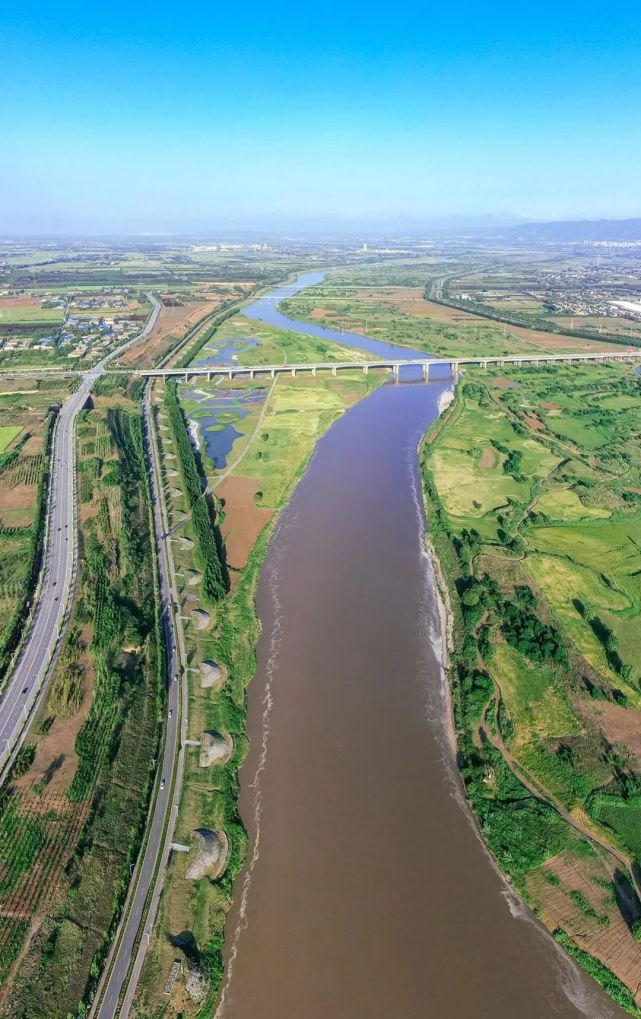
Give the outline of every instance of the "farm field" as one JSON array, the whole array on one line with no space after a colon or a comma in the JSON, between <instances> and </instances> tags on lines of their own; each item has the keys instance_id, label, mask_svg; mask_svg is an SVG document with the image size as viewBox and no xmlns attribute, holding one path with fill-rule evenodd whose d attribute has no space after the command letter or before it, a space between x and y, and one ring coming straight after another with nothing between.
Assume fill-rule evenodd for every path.
<instances>
[{"instance_id":1,"label":"farm field","mask_svg":"<svg viewBox=\"0 0 641 1019\"><path fill-rule=\"evenodd\" d=\"M22 303L0 298L0 331L8 326L34 325L55 328L60 326L64 319L64 309L42 307L39 301L35 303Z\"/></svg>"},{"instance_id":2,"label":"farm field","mask_svg":"<svg viewBox=\"0 0 641 1019\"><path fill-rule=\"evenodd\" d=\"M56 1019L83 1013L98 977L116 911L122 901L143 828L160 732L160 710L163 685L162 650L158 645L154 569L150 540L147 483L142 454L141 420L137 401L124 393L116 400L95 395L93 409L82 411L77 425L81 535L81 563L71 623L46 697L35 718L0 801L3 865L0 886L0 1015L23 1017L46 1015Z\"/></svg>"},{"instance_id":3,"label":"farm field","mask_svg":"<svg viewBox=\"0 0 641 1019\"><path fill-rule=\"evenodd\" d=\"M494 277L487 265L505 252L468 253L372 257L363 249L233 246L147 241L111 247L97 240L61 250L0 245L2 282L26 296L5 299L15 321L1 334L0 365L83 366L121 339L112 331L84 350L80 333L94 318L144 320L150 291L164 302L154 333L122 358L125 367L235 359L247 364L351 360L355 370L337 376L155 384L153 398L189 661L189 739L186 779L175 840L189 852L174 853L135 1006L137 1019L211 1016L222 975L223 928L247 842L237 808L240 767L245 757L246 690L254 672L258 626L252 601L270 535L318 441L342 412L384 381L358 369L366 353L251 320L239 311L244 299L306 268L329 269L326 282L284 303L285 313L447 356L607 349L608 343L545 330L536 323L551 316L544 299L526 294L523 252L488 298L490 308L526 317L527 325L508 325L425 297L456 272L480 295ZM452 691L463 782L486 842L502 868L552 933L630 1010L641 1005L641 904L635 886L636 863L641 867L641 638L641 454L640 383L626 369L595 366L466 372L452 408L437 422L423 449L422 466L432 537L450 586L454 632ZM71 623L51 687L0 803L0 1016L68 1018L86 1012L140 840L161 729L162 679L147 490L140 443L140 383L114 375L101 379L78 423L81 570ZM0 382L0 677L22 626L36 558L48 434L66 382ZM55 301L74 295L67 310L77 334L67 347L38 348L45 327L39 301L45 293ZM177 958L182 967L171 994L164 989ZM108 302L119 287L128 304L119 311Z\"/></svg>"},{"instance_id":4,"label":"farm field","mask_svg":"<svg viewBox=\"0 0 641 1019\"><path fill-rule=\"evenodd\" d=\"M20 433L22 426L18 425L0 425L0 454L4 453L7 448Z\"/></svg>"},{"instance_id":5,"label":"farm field","mask_svg":"<svg viewBox=\"0 0 641 1019\"><path fill-rule=\"evenodd\" d=\"M387 284L381 281L370 287L350 282L350 272L329 272L326 281L285 300L280 307L286 314L333 328L364 333L374 339L404 344L438 356L506 356L549 351L555 353L588 351L592 349L621 349L605 340L600 343L569 335L553 334L516 325L507 326L462 309L448 307L426 299L425 294L433 275L433 267L426 266L421 284L410 287Z\"/></svg>"},{"instance_id":6,"label":"farm field","mask_svg":"<svg viewBox=\"0 0 641 1019\"><path fill-rule=\"evenodd\" d=\"M518 370L500 377L478 370L465 373L454 403L426 437L421 459L433 542L448 582L454 625L454 658L451 674L456 730L467 794L491 851L543 921L573 955L630 1011L640 1005L641 947L635 938L641 907L632 873L641 860L641 744L635 734L641 730L641 444L641 378L620 367L585 366L576 368ZM535 857L522 843L522 819L509 810L504 813L506 770L524 792L535 791L550 807L537 822L547 847ZM595 929L584 938L586 916Z\"/></svg>"},{"instance_id":7,"label":"farm field","mask_svg":"<svg viewBox=\"0 0 641 1019\"><path fill-rule=\"evenodd\" d=\"M637 264L631 253L613 252L606 261L587 251L581 258L541 252L532 252L520 262L510 255L499 264L479 267L478 271L449 272L443 286L443 299L458 308L467 308L523 326L572 334L585 333L598 341L612 339L637 345L641 342L641 321L624 315L616 302L622 300L637 302L641 284Z\"/></svg>"},{"instance_id":8,"label":"farm field","mask_svg":"<svg viewBox=\"0 0 641 1019\"><path fill-rule=\"evenodd\" d=\"M279 379L273 387L244 385L177 387L184 419L176 418L172 396L157 386L155 393L158 432L163 452L164 488L175 536L172 545L178 576L190 666L189 737L202 744L190 751L176 834L177 842L191 846L193 830L205 827L216 832L226 850L221 869L198 877L190 872L193 854L174 854L164 889L155 937L147 956L135 1005L136 1016L174 1017L201 1014L215 1004L222 976L221 952L224 921L231 904L231 885L246 852L246 837L237 813L238 771L247 750L245 735L246 688L255 670L255 646L259 631L252 600L273 523L302 473L318 438L345 409L383 381L357 373L336 378ZM239 430L226 459L232 464L244 453L236 468L220 482L226 466L216 469L200 433L193 464L213 491L209 509L220 535L227 592L221 599L208 597L205 582L207 556L189 494L191 486L184 468L186 426L198 416L199 401L215 398L217 408L223 406L227 389L238 407L244 393L250 404L249 415L233 422ZM251 322L252 336L269 349L276 331ZM202 749L207 738L225 739L230 748L217 757ZM169 997L163 992L175 958L182 960L182 970ZM301 336L292 339L302 359L313 357ZM225 323L215 343L229 341L229 323ZM232 337L239 338L246 326L232 326ZM224 426L229 424L229 411L218 409ZM183 942L176 934L187 929L191 937Z\"/></svg>"}]
</instances>

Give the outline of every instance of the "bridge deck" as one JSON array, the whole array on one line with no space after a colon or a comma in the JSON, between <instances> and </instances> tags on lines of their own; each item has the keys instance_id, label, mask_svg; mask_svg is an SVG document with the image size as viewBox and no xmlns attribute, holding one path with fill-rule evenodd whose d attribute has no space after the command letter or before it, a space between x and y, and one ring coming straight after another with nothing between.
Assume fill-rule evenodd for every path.
<instances>
[{"instance_id":1,"label":"bridge deck","mask_svg":"<svg viewBox=\"0 0 641 1019\"><path fill-rule=\"evenodd\" d=\"M641 348L632 350L595 352L575 354L540 354L443 358L401 358L361 361L271 364L261 365L206 365L183 368L109 368L106 374L136 375L150 378L157 377L162 379L224 376L230 379L240 376L271 375L306 373L349 371L389 370L397 375L401 368L413 366L421 368L425 378L429 377L430 369L440 365L447 367L455 374L461 366L474 366L487 367L491 365L503 366L544 365L557 363L630 361L641 360ZM92 369L7 368L0 371L0 377L68 377L91 374Z\"/></svg>"}]
</instances>

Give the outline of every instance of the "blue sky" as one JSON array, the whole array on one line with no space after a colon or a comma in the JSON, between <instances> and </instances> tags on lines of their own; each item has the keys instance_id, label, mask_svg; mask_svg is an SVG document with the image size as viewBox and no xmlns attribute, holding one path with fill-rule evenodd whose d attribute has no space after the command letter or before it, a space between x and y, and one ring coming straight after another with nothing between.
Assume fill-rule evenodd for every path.
<instances>
[{"instance_id":1,"label":"blue sky","mask_svg":"<svg viewBox=\"0 0 641 1019\"><path fill-rule=\"evenodd\" d=\"M641 4L558 1L526 6L510 3L353 2L232 4L100 3L10 3L3 10L0 32L3 157L0 163L0 230L206 230L219 224L286 223L301 217L381 221L486 214L532 218L641 215Z\"/></svg>"}]
</instances>

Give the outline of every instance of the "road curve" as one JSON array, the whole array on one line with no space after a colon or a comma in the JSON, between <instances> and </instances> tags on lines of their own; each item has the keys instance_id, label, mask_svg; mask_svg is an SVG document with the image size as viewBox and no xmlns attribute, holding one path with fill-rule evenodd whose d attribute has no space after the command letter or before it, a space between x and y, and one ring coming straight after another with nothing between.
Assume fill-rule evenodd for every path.
<instances>
[{"instance_id":1,"label":"road curve","mask_svg":"<svg viewBox=\"0 0 641 1019\"><path fill-rule=\"evenodd\" d=\"M63 404L54 427L47 506L47 525L39 592L29 631L0 702L0 773L2 777L16 750L24 737L29 721L45 691L50 665L60 634L64 628L73 590L73 578L77 560L75 470L75 421L78 413L85 404L97 379L104 374L107 363L127 348L145 337L154 326L161 306L152 295L148 295L152 305L152 311L143 330L132 340L106 356L92 368L82 374L79 387Z\"/></svg>"}]
</instances>

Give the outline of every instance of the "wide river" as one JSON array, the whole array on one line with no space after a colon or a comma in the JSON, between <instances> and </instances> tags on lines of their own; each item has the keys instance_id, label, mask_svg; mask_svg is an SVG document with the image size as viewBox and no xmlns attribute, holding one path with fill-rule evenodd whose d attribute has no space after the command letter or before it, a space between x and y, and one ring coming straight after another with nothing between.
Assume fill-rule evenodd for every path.
<instances>
[{"instance_id":1,"label":"wide river","mask_svg":"<svg viewBox=\"0 0 641 1019\"><path fill-rule=\"evenodd\" d=\"M346 413L319 443L311 463L274 533L258 589L258 610L263 629L258 651L258 671L249 692L250 755L242 770L241 812L251 837L249 864L238 880L227 929L227 975L219 1016L225 1019L518 1019L613 1019L624 1015L565 957L506 886L483 848L462 797L446 732L439 624L431 566L423 551L424 520L417 468L417 443L435 417L444 383L386 385ZM274 307L290 287L255 302L248 313L275 324L381 352L376 341L286 319ZM322 274L306 274L297 287L320 281Z\"/></svg>"}]
</instances>

